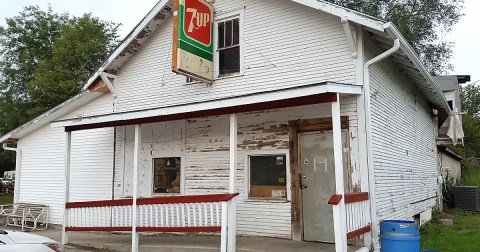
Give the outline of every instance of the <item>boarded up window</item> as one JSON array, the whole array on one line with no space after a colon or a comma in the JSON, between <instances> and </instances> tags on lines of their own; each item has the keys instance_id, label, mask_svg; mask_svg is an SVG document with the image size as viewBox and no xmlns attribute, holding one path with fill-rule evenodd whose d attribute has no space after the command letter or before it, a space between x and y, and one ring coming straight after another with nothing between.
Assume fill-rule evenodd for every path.
<instances>
[{"instance_id":1,"label":"boarded up window","mask_svg":"<svg viewBox=\"0 0 480 252\"><path fill-rule=\"evenodd\" d=\"M153 161L154 166L154 170L153 193L180 193L180 177L181 157L169 157L167 158L154 158Z\"/></svg>"},{"instance_id":2,"label":"boarded up window","mask_svg":"<svg viewBox=\"0 0 480 252\"><path fill-rule=\"evenodd\" d=\"M250 178L250 186L249 197L272 198L286 198L286 185L287 181L286 160L286 155L253 155L249 156Z\"/></svg>"}]
</instances>

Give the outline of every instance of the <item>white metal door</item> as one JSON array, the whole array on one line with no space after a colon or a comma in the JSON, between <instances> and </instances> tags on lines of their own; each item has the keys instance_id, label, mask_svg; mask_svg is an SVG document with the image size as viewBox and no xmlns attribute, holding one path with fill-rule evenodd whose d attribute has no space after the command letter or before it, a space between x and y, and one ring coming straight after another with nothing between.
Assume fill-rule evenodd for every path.
<instances>
[{"instance_id":1,"label":"white metal door","mask_svg":"<svg viewBox=\"0 0 480 252\"><path fill-rule=\"evenodd\" d=\"M335 192L335 177L334 162L333 139L333 134L331 131L322 133L316 132L303 133L299 134L299 165L301 174L302 200L304 236L304 240L309 241L334 242L334 236L333 213L332 206L328 205L328 200ZM342 130L342 138L345 148L347 136L347 132ZM346 163L347 159L344 151L344 167Z\"/></svg>"}]
</instances>

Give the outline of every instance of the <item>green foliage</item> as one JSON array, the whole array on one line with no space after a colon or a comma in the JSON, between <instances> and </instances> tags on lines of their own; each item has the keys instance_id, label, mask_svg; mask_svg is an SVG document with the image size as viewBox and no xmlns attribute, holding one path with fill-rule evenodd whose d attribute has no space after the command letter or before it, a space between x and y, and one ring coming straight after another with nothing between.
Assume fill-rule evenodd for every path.
<instances>
[{"instance_id":1,"label":"green foliage","mask_svg":"<svg viewBox=\"0 0 480 252\"><path fill-rule=\"evenodd\" d=\"M327 0L327 1L383 19L392 21L398 28L402 34L420 56L429 71L433 74L438 75L444 73L453 67L449 62L452 55L452 44L444 41L444 35L449 32L462 16L460 12L463 7L463 0L431 0L427 1L413 0L409 1L359 0Z\"/></svg>"},{"instance_id":2,"label":"green foliage","mask_svg":"<svg viewBox=\"0 0 480 252\"><path fill-rule=\"evenodd\" d=\"M473 84L469 84L471 85L467 85L461 86L460 95L461 104L462 110L467 112L467 113L473 117L478 120L480 119L480 86Z\"/></svg>"},{"instance_id":3,"label":"green foliage","mask_svg":"<svg viewBox=\"0 0 480 252\"><path fill-rule=\"evenodd\" d=\"M27 83L27 90L34 104L32 108L28 110L28 114L35 115L39 114L55 106L73 96L79 92L84 82L88 77L101 63L108 55L115 45L117 28L114 23L107 23L87 14L82 17L69 20L62 30L61 35L52 45L52 57L40 61L34 73L35 78Z\"/></svg>"},{"instance_id":4,"label":"green foliage","mask_svg":"<svg viewBox=\"0 0 480 252\"><path fill-rule=\"evenodd\" d=\"M26 83L34 78L34 72L38 62L52 56L51 45L60 35L61 28L69 17L65 14L55 14L50 7L47 11L43 11L37 6L30 6L26 8L15 17L6 19L6 27L0 27L0 109L1 113L0 122L0 134L4 134L14 128L30 119L25 111L32 105L26 87Z\"/></svg>"},{"instance_id":5,"label":"green foliage","mask_svg":"<svg viewBox=\"0 0 480 252\"><path fill-rule=\"evenodd\" d=\"M444 183L443 181L442 187L443 203L445 208L450 209L454 208L454 194L455 178L451 176L449 171L447 169L444 179Z\"/></svg>"},{"instance_id":6,"label":"green foliage","mask_svg":"<svg viewBox=\"0 0 480 252\"><path fill-rule=\"evenodd\" d=\"M14 198L13 194L3 194L5 195L0 195L0 205L14 204L13 203L13 198Z\"/></svg>"},{"instance_id":7,"label":"green foliage","mask_svg":"<svg viewBox=\"0 0 480 252\"><path fill-rule=\"evenodd\" d=\"M473 157L469 157L462 160L461 164L462 168L462 174L460 183L461 185L472 186L478 186L480 189L480 163L478 159Z\"/></svg>"},{"instance_id":8,"label":"green foliage","mask_svg":"<svg viewBox=\"0 0 480 252\"><path fill-rule=\"evenodd\" d=\"M437 250L443 252L472 251L478 251L480 247L480 229L478 228L480 224L480 215L465 212L457 209L447 210L446 213L442 213L437 219L453 219L453 226L446 226L434 221L428 223L422 226L420 230L420 241L422 250Z\"/></svg>"},{"instance_id":9,"label":"green foliage","mask_svg":"<svg viewBox=\"0 0 480 252\"><path fill-rule=\"evenodd\" d=\"M4 134L51 108L66 100L77 93L86 79L101 63L118 43L117 24L103 21L88 14L81 17L72 17L67 13L54 13L50 6L45 12L37 6L27 6L15 17L7 18L5 27L0 26L0 135ZM0 171L14 168L11 155L0 152Z\"/></svg>"}]
</instances>

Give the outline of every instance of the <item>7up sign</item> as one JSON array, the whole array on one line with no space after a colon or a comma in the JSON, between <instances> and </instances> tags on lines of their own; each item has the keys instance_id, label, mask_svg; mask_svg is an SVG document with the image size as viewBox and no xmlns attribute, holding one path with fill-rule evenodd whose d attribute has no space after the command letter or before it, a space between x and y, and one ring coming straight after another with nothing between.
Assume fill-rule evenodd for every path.
<instances>
[{"instance_id":1,"label":"7up sign","mask_svg":"<svg viewBox=\"0 0 480 252\"><path fill-rule=\"evenodd\" d=\"M197 79L210 82L213 80L213 6L205 0L174 0L174 17L172 67L172 71Z\"/></svg>"}]
</instances>

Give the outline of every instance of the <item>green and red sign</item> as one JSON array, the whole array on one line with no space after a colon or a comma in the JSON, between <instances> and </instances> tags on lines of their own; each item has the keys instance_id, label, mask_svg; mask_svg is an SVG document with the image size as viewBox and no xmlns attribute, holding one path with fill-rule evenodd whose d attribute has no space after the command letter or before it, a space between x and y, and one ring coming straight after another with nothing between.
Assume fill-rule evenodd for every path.
<instances>
[{"instance_id":1,"label":"green and red sign","mask_svg":"<svg viewBox=\"0 0 480 252\"><path fill-rule=\"evenodd\" d=\"M172 60L172 70L177 73L183 74L194 78L210 82L213 80L213 6L208 2L204 0L174 0L174 27L173 36L174 38Z\"/></svg>"}]
</instances>

